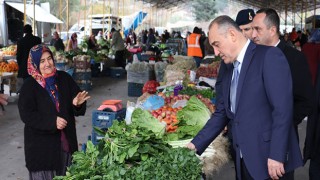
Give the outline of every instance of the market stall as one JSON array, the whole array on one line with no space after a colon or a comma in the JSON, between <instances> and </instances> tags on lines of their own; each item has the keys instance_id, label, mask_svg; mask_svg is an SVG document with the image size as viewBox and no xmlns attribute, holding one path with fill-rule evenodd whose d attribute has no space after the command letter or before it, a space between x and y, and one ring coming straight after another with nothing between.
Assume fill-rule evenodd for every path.
<instances>
[{"instance_id":1,"label":"market stall","mask_svg":"<svg viewBox=\"0 0 320 180\"><path fill-rule=\"evenodd\" d=\"M16 59L16 46L14 45L0 49L0 93L4 93L4 85L8 85L9 89L9 94L11 95L12 92L16 92L17 91L16 87L17 77L18 65Z\"/></svg>"},{"instance_id":2,"label":"market stall","mask_svg":"<svg viewBox=\"0 0 320 180\"><path fill-rule=\"evenodd\" d=\"M200 77L211 79L216 77L216 73L207 73L209 65L211 70L217 71L217 62L205 65L199 73L192 58L183 56L175 56L170 62L157 62L153 64L138 61L127 66L128 95L130 95L130 84L139 84L140 94L134 94L139 97L136 102L128 102L125 108L120 100L105 100L92 114L92 133L82 152L77 152L74 156L74 161L65 177L59 177L55 179L64 179L73 178L84 179L94 177L98 179L123 179L127 178L142 179L153 177L157 179L166 179L170 177L178 177L182 179L199 179L204 175L209 178L222 167L229 160L227 138L221 135L215 139L201 156L196 156L194 152L185 148L186 144L201 130L215 110L214 100L215 94L211 87L199 86L198 82Z\"/></svg>"}]
</instances>

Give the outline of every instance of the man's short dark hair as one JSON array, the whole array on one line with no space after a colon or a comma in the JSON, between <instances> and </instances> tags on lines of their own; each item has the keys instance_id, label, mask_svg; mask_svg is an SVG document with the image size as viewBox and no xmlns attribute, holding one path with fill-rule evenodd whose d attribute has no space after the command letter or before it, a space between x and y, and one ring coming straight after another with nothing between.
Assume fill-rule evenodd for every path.
<instances>
[{"instance_id":1,"label":"man's short dark hair","mask_svg":"<svg viewBox=\"0 0 320 180\"><path fill-rule=\"evenodd\" d=\"M111 31L112 32L116 31L115 28L112 28Z\"/></svg>"},{"instance_id":2,"label":"man's short dark hair","mask_svg":"<svg viewBox=\"0 0 320 180\"><path fill-rule=\"evenodd\" d=\"M31 25L27 24L23 27L23 32L27 34L32 34L32 29Z\"/></svg>"},{"instance_id":3,"label":"man's short dark hair","mask_svg":"<svg viewBox=\"0 0 320 180\"><path fill-rule=\"evenodd\" d=\"M280 36L280 19L277 13L274 9L270 8L263 8L259 10L255 13L257 14L261 13L265 13L266 15L265 19L264 20L265 25L269 28L272 26L275 26L278 33Z\"/></svg>"},{"instance_id":4,"label":"man's short dark hair","mask_svg":"<svg viewBox=\"0 0 320 180\"><path fill-rule=\"evenodd\" d=\"M209 26L209 31L213 25L216 24L220 27L217 29L221 30L220 29L226 32L227 29L231 27L232 27L237 30L237 31L242 32L238 25L233 19L226 15L221 15L223 16L219 16L212 21Z\"/></svg>"}]
</instances>

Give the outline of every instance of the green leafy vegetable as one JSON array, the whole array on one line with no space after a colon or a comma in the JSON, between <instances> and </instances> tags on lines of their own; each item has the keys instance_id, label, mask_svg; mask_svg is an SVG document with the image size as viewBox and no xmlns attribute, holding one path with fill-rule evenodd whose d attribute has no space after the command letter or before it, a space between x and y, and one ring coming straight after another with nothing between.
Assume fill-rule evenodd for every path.
<instances>
[{"instance_id":1,"label":"green leafy vegetable","mask_svg":"<svg viewBox=\"0 0 320 180\"><path fill-rule=\"evenodd\" d=\"M137 125L138 126L146 128L149 130L150 130L160 137L164 135L165 131L165 124L161 123L159 120L154 117L147 111L140 108L138 108L134 110L132 114L132 123Z\"/></svg>"},{"instance_id":2,"label":"green leafy vegetable","mask_svg":"<svg viewBox=\"0 0 320 180\"><path fill-rule=\"evenodd\" d=\"M179 91L179 94L182 94L191 96L200 94L201 95L205 98L211 99L215 97L215 93L210 89L202 89L202 90L191 87L184 87L183 90Z\"/></svg>"},{"instance_id":3,"label":"green leafy vegetable","mask_svg":"<svg viewBox=\"0 0 320 180\"><path fill-rule=\"evenodd\" d=\"M195 156L195 152L184 148L173 149L166 143L152 132L144 128L132 124L128 126L123 122L114 121L113 125L108 130L102 141L96 147L89 140L87 143L87 148L86 152L74 152L72 164L67 170L66 176L58 176L53 179L56 180L79 180L86 179L91 180L95 179L99 180L130 179L156 179L160 180L181 179L200 179L201 177L202 165L199 159Z\"/></svg>"},{"instance_id":4,"label":"green leafy vegetable","mask_svg":"<svg viewBox=\"0 0 320 180\"><path fill-rule=\"evenodd\" d=\"M177 132L178 136L178 139L176 139L177 137L177 136L171 136L166 137L169 138L166 140L176 140L190 138L190 137L194 137L203 127L209 119L211 115L210 111L209 110L204 103L194 96L192 96L189 100L186 106L181 110L177 112L177 119L179 120Z\"/></svg>"}]
</instances>

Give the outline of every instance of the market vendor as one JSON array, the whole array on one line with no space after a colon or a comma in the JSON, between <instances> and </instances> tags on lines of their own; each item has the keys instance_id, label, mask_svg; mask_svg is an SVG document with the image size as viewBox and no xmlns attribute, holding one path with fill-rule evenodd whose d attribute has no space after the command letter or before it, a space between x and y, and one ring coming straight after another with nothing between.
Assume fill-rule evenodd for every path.
<instances>
[{"instance_id":1,"label":"market vendor","mask_svg":"<svg viewBox=\"0 0 320 180\"><path fill-rule=\"evenodd\" d=\"M91 34L88 40L88 49L90 49L94 51L96 51L99 47L98 43L97 45L97 40L95 39L95 35L93 34Z\"/></svg>"},{"instance_id":2,"label":"market vendor","mask_svg":"<svg viewBox=\"0 0 320 180\"><path fill-rule=\"evenodd\" d=\"M58 32L56 30L53 34L53 37L50 42L50 46L54 46L57 52L58 51L64 51L65 47L62 40L59 36Z\"/></svg>"},{"instance_id":3,"label":"market vendor","mask_svg":"<svg viewBox=\"0 0 320 180\"><path fill-rule=\"evenodd\" d=\"M21 89L18 104L19 111L21 119L25 125L24 128L24 143L26 167L29 171L29 175L30 179L50 180L57 175L65 175L66 169L71 163L71 157L74 152L78 150L78 145L76 133L75 116L84 115L86 110L86 102L90 97L86 91L81 91L77 84L70 75L63 71L57 71L54 62L53 55L49 48L43 45L36 45L30 51L28 62L28 72L31 76L26 80Z\"/></svg>"},{"instance_id":4,"label":"market vendor","mask_svg":"<svg viewBox=\"0 0 320 180\"><path fill-rule=\"evenodd\" d=\"M71 37L68 42L66 49L66 51L69 51L78 49L78 48L77 33L73 33L71 36Z\"/></svg>"},{"instance_id":5,"label":"market vendor","mask_svg":"<svg viewBox=\"0 0 320 180\"><path fill-rule=\"evenodd\" d=\"M126 62L125 57L124 59L125 51L124 40L123 40L119 31L115 30L115 28L112 28L111 31L112 35L112 39L111 46L115 51L115 61L117 66L125 68Z\"/></svg>"}]
</instances>

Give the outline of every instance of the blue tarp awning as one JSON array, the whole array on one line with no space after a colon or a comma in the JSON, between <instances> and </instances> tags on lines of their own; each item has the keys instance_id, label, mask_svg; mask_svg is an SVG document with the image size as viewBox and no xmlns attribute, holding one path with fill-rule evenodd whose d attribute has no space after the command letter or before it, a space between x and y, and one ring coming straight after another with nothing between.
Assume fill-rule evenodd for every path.
<instances>
[{"instance_id":1,"label":"blue tarp awning","mask_svg":"<svg viewBox=\"0 0 320 180\"><path fill-rule=\"evenodd\" d=\"M131 29L135 30L142 22L145 17L146 17L147 13L145 13L141 11L136 15L136 16L133 21L131 25L126 29L124 30L124 34L126 37L129 33L130 29Z\"/></svg>"}]
</instances>

